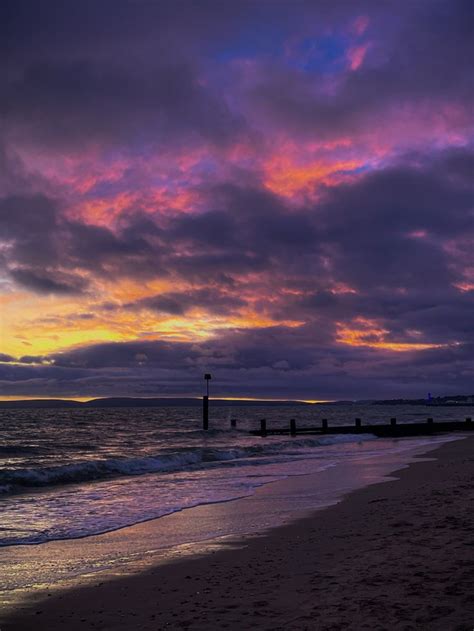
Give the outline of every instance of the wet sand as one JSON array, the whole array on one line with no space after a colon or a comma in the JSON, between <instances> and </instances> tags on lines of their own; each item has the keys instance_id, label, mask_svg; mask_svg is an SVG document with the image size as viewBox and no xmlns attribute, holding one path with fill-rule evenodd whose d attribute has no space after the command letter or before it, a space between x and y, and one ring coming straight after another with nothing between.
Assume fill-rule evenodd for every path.
<instances>
[{"instance_id":1,"label":"wet sand","mask_svg":"<svg viewBox=\"0 0 474 631\"><path fill-rule=\"evenodd\" d=\"M58 593L18 608L15 614L2 621L2 630L59 629L190 629L341 630L382 629L472 631L474 625L474 437L448 443L427 455L435 460L417 462L395 474L398 479L382 482L351 493L340 503L292 523L269 531L262 536L229 542L226 549L208 550L203 556L186 558L157 566L142 573Z\"/></svg>"}]
</instances>

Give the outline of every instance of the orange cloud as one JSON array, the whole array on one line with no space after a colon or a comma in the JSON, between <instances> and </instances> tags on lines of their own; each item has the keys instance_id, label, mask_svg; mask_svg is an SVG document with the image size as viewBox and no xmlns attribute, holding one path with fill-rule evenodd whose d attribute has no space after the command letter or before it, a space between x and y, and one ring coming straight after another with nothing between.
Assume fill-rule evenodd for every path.
<instances>
[{"instance_id":1,"label":"orange cloud","mask_svg":"<svg viewBox=\"0 0 474 631\"><path fill-rule=\"evenodd\" d=\"M290 198L301 192L311 192L317 184L333 184L339 181L363 164L359 160L353 159L331 162L317 161L301 165L295 162L288 156L275 155L264 164L265 184L272 192Z\"/></svg>"},{"instance_id":2,"label":"orange cloud","mask_svg":"<svg viewBox=\"0 0 474 631\"><path fill-rule=\"evenodd\" d=\"M71 214L88 222L98 225L109 226L111 222L134 203L138 200L139 195L129 192L122 192L112 197L101 199L99 198L79 203L74 210L71 211Z\"/></svg>"},{"instance_id":3,"label":"orange cloud","mask_svg":"<svg viewBox=\"0 0 474 631\"><path fill-rule=\"evenodd\" d=\"M396 342L387 340L390 331L379 326L375 320L358 317L353 320L352 327L340 322L337 323L337 332L336 341L339 343L357 347L364 347L402 352L440 348L448 346L447 344L436 344L413 342ZM415 337L420 332L414 331L410 333Z\"/></svg>"},{"instance_id":4,"label":"orange cloud","mask_svg":"<svg viewBox=\"0 0 474 631\"><path fill-rule=\"evenodd\" d=\"M162 293L189 289L187 285L168 280L155 280L140 284L130 279L114 283L95 281L94 290L86 295L59 297L39 296L24 292L2 296L1 305L0 333L1 351L18 358L24 355L50 355L66 349L71 349L102 342L123 342L139 339L181 341L191 342L212 338L217 331L230 329L263 328L274 326L296 327L302 325L301 321L289 319L275 319L253 307L237 310L230 315L216 315L202 306L191 309L184 315L173 315L146 309L136 310L124 309L122 305ZM104 308L104 302L108 302L112 308Z\"/></svg>"}]
</instances>

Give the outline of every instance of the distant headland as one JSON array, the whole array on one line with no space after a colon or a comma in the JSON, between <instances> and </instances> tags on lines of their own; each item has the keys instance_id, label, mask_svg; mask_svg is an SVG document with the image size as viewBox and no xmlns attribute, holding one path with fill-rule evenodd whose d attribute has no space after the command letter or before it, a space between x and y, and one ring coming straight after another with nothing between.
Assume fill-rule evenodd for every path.
<instances>
[{"instance_id":1,"label":"distant headland","mask_svg":"<svg viewBox=\"0 0 474 631\"><path fill-rule=\"evenodd\" d=\"M106 397L108 398L97 398L85 401L79 401L72 399L32 399L0 401L0 409L52 409L57 408L76 409L99 408L119 408L138 407L142 408L157 407L199 407L203 404L201 397L173 398ZM249 406L258 407L288 406L337 405L408 405L445 406L474 405L474 395L455 395L451 396L433 397L429 399L382 399L346 400L318 402L295 400L236 399L227 399L212 398L212 405L222 407L245 407Z\"/></svg>"},{"instance_id":2,"label":"distant headland","mask_svg":"<svg viewBox=\"0 0 474 631\"><path fill-rule=\"evenodd\" d=\"M79 401L71 399L32 399L0 401L0 409L33 408L72 408L76 409L93 408L159 407L202 407L202 398L168 398L110 397L108 398L99 398L86 401ZM230 407L243 406L298 406L311 405L311 403L301 401L285 400L225 399L213 398L212 403L216 406Z\"/></svg>"}]
</instances>

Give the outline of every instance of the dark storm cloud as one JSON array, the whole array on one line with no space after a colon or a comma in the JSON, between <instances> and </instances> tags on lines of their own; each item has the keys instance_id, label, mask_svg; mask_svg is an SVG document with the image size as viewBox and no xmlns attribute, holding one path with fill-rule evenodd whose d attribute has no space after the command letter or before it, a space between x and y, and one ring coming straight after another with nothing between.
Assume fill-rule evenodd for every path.
<instances>
[{"instance_id":1,"label":"dark storm cloud","mask_svg":"<svg viewBox=\"0 0 474 631\"><path fill-rule=\"evenodd\" d=\"M230 183L208 190L208 202L211 210L203 215L192 215L178 217L168 224L166 233L172 248L168 261L170 268L186 277L195 279L209 277L218 279L223 273L233 276L251 273L266 272L284 265L292 266L296 254L313 256L317 248L316 231L313 218L305 213L290 213L285 205L272 194L260 188ZM181 250L187 251L187 256L182 256Z\"/></svg>"},{"instance_id":2,"label":"dark storm cloud","mask_svg":"<svg viewBox=\"0 0 474 631\"><path fill-rule=\"evenodd\" d=\"M3 256L0 260L9 275L16 283L39 293L80 293L89 283L77 270L105 275L131 275L135 272L150 276L156 273L156 266L159 261L159 249L155 241L152 248L149 239L160 230L155 225L153 231L146 220L141 226L145 234L140 234L134 219L121 231L115 232L107 228L68 220L56 200L38 194L34 195L17 195L0 198L0 239L5 247Z\"/></svg>"},{"instance_id":3,"label":"dark storm cloud","mask_svg":"<svg viewBox=\"0 0 474 631\"><path fill-rule=\"evenodd\" d=\"M70 273L58 270L58 266L69 263L61 254L61 226L58 217L58 207L55 201L41 195L16 195L0 199L0 239L4 247L3 260L0 264L16 283L39 293L79 293L84 286L84 281Z\"/></svg>"},{"instance_id":4,"label":"dark storm cloud","mask_svg":"<svg viewBox=\"0 0 474 631\"><path fill-rule=\"evenodd\" d=\"M20 285L40 294L77 294L81 293L86 283L76 276L55 271L48 274L39 274L30 269L20 268L10 269L10 275L13 280Z\"/></svg>"},{"instance_id":5,"label":"dark storm cloud","mask_svg":"<svg viewBox=\"0 0 474 631\"><path fill-rule=\"evenodd\" d=\"M377 290L369 288L358 294L343 294L335 295L324 292L317 292L294 302L286 307L293 317L305 320L317 319L326 324L325 330L329 341L335 336L335 330L331 323L338 322L349 328L359 328L354 318L361 317L374 322L387 331L383 340L388 343L424 343L433 344L458 343L465 344L472 343L474 336L471 314L474 308L474 297L471 292L460 292L452 287L441 287L437 290L427 289L418 289L401 293L389 288ZM375 341L371 332L372 327L368 325L369 332L366 337L367 341Z\"/></svg>"},{"instance_id":6,"label":"dark storm cloud","mask_svg":"<svg viewBox=\"0 0 474 631\"><path fill-rule=\"evenodd\" d=\"M0 239L5 247L3 264L10 278L19 285L38 293L74 294L79 293L86 287L87 283L85 279L67 269L73 267L71 259L66 252L64 242L70 232L61 217L60 209L56 201L38 193L37 195L9 196L0 199Z\"/></svg>"},{"instance_id":7,"label":"dark storm cloud","mask_svg":"<svg viewBox=\"0 0 474 631\"><path fill-rule=\"evenodd\" d=\"M236 296L227 294L215 288L206 288L179 292L169 292L141 299L134 302L125 304L123 308L134 310L147 309L153 311L175 315L184 315L193 308L203 308L219 315L234 313L245 305L245 301Z\"/></svg>"},{"instance_id":8,"label":"dark storm cloud","mask_svg":"<svg viewBox=\"0 0 474 631\"><path fill-rule=\"evenodd\" d=\"M157 364L183 366L192 351L191 345L171 342L137 342L113 343L105 343L79 349L75 351L68 351L51 356L57 367L110 368L124 368L136 366L145 361L150 365Z\"/></svg>"},{"instance_id":9,"label":"dark storm cloud","mask_svg":"<svg viewBox=\"0 0 474 631\"><path fill-rule=\"evenodd\" d=\"M444 177L461 187L473 188L472 177L474 170L474 154L467 146L448 150L443 153L440 160L434 162L434 169L440 177Z\"/></svg>"},{"instance_id":10,"label":"dark storm cloud","mask_svg":"<svg viewBox=\"0 0 474 631\"><path fill-rule=\"evenodd\" d=\"M32 239L36 237L47 237L49 233L57 227L57 207L53 200L51 200L42 195L34 195L30 196L11 196L0 199L0 226L2 238L4 239L23 240Z\"/></svg>"},{"instance_id":11,"label":"dark storm cloud","mask_svg":"<svg viewBox=\"0 0 474 631\"><path fill-rule=\"evenodd\" d=\"M300 2L296 12L283 3L157 2L49 2L40 6L34 1L2 2L3 80L0 85L1 113L7 122L7 137L49 146L77 148L87 144L128 145L128 149L173 141L189 144L202 139L218 145L247 136L255 139L251 110L244 114L228 104L238 102L242 93L238 72L225 86L225 98L220 84L208 79L213 67L228 56L244 57L260 52L254 34L256 29L268 52L260 74L250 89L251 102L284 127L330 135L358 124L383 107L425 99L468 98L472 91L470 64L472 57L472 6L463 0L447 2L394 3L360 2L356 7L350 2ZM346 28L365 11L373 18L367 35L371 40L368 65L345 77L336 95L326 96L317 93L323 70L315 67L309 73L288 64L280 56L289 36L320 38L327 29Z\"/></svg>"},{"instance_id":12,"label":"dark storm cloud","mask_svg":"<svg viewBox=\"0 0 474 631\"><path fill-rule=\"evenodd\" d=\"M394 115L393 120L407 112L406 107L438 103L453 103L464 109L464 118L469 119L474 87L470 61L474 55L474 14L470 0L456 0L452 2L380 3L367 32L368 47L364 64L355 72L347 74L329 94L324 91L324 70L293 68L282 69L278 62L265 62L249 90L250 103L259 108L279 126L301 133L317 133L319 138L331 136L377 125L377 117ZM471 125L471 120L465 120L464 124Z\"/></svg>"},{"instance_id":13,"label":"dark storm cloud","mask_svg":"<svg viewBox=\"0 0 474 631\"><path fill-rule=\"evenodd\" d=\"M329 193L326 203L326 222L333 230L352 232L356 238L360 238L367 229L368 225L373 225L378 235L382 232L396 237L412 231L424 229L439 237L448 237L455 236L472 227L472 181L469 188L461 187L450 181L452 157L449 153L447 159L420 167L396 166L369 174L355 183L334 187ZM461 165L461 175L465 165L464 160ZM468 154L471 160L473 154Z\"/></svg>"},{"instance_id":14,"label":"dark storm cloud","mask_svg":"<svg viewBox=\"0 0 474 631\"><path fill-rule=\"evenodd\" d=\"M68 397L83 391L105 396L122 395L125 387L128 394L142 396L182 394L200 395L202 387L202 374L209 370L213 371L215 396L235 395L258 396L264 391L266 396L312 398L339 398L343 392L346 398L382 396L421 396L428 390L448 393L471 392L474 373L472 345L407 353L392 354L363 348L351 349L341 346L329 350L323 346L308 346L309 329L292 330L274 327L257 332L236 331L227 333L217 340L198 344L157 342L109 343L38 359L55 360L55 365L14 366L0 365L0 387L19 395L27 392L40 393L46 385L49 391Z\"/></svg>"},{"instance_id":15,"label":"dark storm cloud","mask_svg":"<svg viewBox=\"0 0 474 631\"><path fill-rule=\"evenodd\" d=\"M455 240L474 232L474 217L472 207L473 189L458 188L447 178L442 178L437 166L436 170L400 167L370 174L355 184L341 186L330 191L327 201L322 207L320 214L323 238L330 248L334 268L343 280L356 288L363 288L369 285L379 287L419 288L448 286L456 280L457 275L450 265L451 257L444 245L450 240Z\"/></svg>"},{"instance_id":16,"label":"dark storm cloud","mask_svg":"<svg viewBox=\"0 0 474 631\"><path fill-rule=\"evenodd\" d=\"M197 70L185 63L162 67L158 64L138 72L135 65L127 65L125 61L116 68L112 62L102 67L99 62L79 61L63 62L51 61L33 64L7 86L1 111L18 134L45 145L56 144L75 147L99 141L116 144L129 141L146 143L165 142L176 136L188 137L194 133L214 142L224 141L240 130L240 125L224 105L199 86Z\"/></svg>"},{"instance_id":17,"label":"dark storm cloud","mask_svg":"<svg viewBox=\"0 0 474 631\"><path fill-rule=\"evenodd\" d=\"M152 247L148 239L150 233L146 232L140 235L134 233L126 228L115 232L103 226L88 225L75 222L67 222L65 226L68 235L67 254L79 267L95 268L99 271L105 267L116 269L123 263L125 274L127 269L127 262L132 268L135 264L138 268L142 261L149 259L151 263L157 263L160 252L160 247Z\"/></svg>"},{"instance_id":18,"label":"dark storm cloud","mask_svg":"<svg viewBox=\"0 0 474 631\"><path fill-rule=\"evenodd\" d=\"M308 338L315 339L315 331L304 327L298 330L287 329L286 327L273 327L256 331L236 330L222 333L218 338L198 343L189 342L143 341L116 343L104 343L46 356L24 357L20 360L25 363L52 361L56 368L112 369L120 370L145 364L149 369L173 367L173 369L194 372L205 365L227 369L263 369L267 367L283 370L292 369L300 370L309 368L320 355L316 349L307 347Z\"/></svg>"},{"instance_id":19,"label":"dark storm cloud","mask_svg":"<svg viewBox=\"0 0 474 631\"><path fill-rule=\"evenodd\" d=\"M215 3L190 3L179 4L147 2L108 2L94 3L50 2L40 7L36 2L7 2L2 5L3 79L0 86L1 101L0 112L8 123L8 137L49 146L76 148L99 142L115 145L129 142L147 144L183 139L189 142L201 138L220 144L243 130L243 121L229 111L224 99L202 84L195 37L205 37L224 23L229 10L216 20ZM181 20L183 9L188 13L188 21Z\"/></svg>"}]
</instances>

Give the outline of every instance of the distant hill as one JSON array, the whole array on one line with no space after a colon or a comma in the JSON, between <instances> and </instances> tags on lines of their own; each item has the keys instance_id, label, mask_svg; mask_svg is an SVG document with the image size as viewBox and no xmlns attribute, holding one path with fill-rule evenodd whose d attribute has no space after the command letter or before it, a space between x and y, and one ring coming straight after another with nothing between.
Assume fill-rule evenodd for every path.
<instances>
[{"instance_id":1,"label":"distant hill","mask_svg":"<svg viewBox=\"0 0 474 631\"><path fill-rule=\"evenodd\" d=\"M71 408L75 409L102 408L155 407L202 407L202 398L149 398L115 397L113 398L103 398L95 399L85 402L64 399L43 399L21 400L0 401L0 409L48 409ZM253 406L305 406L311 404L298 401L287 400L283 401L244 400L211 399L211 404L215 406L230 407Z\"/></svg>"},{"instance_id":2,"label":"distant hill","mask_svg":"<svg viewBox=\"0 0 474 631\"><path fill-rule=\"evenodd\" d=\"M80 402L71 400L53 399L32 399L30 400L20 400L0 401L0 409L8 409L31 408L39 409L44 408L80 408L84 405Z\"/></svg>"}]
</instances>

